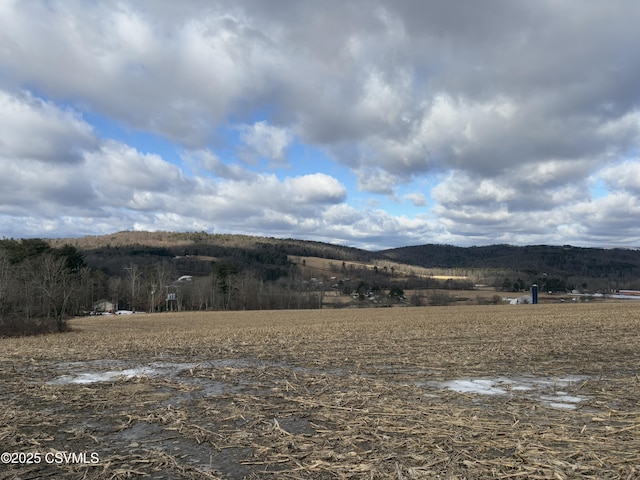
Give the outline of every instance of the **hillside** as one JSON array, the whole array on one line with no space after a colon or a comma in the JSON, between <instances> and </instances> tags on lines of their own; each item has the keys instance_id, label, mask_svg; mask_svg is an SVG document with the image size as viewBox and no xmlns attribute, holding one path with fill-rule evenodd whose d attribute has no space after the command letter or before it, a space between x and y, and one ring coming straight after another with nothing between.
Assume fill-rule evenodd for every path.
<instances>
[{"instance_id":1,"label":"hillside","mask_svg":"<svg viewBox=\"0 0 640 480\"><path fill-rule=\"evenodd\" d=\"M635 250L562 247L541 245L521 247L502 245L466 248L443 245L423 245L376 252L313 241L199 233L152 232L121 232L116 234L72 239L0 239L0 329L9 334L35 333L56 329L63 332L67 316L110 311L254 310L338 308L371 306L444 305L459 302L482 304L500 302L502 297L497 292L526 292L536 283L550 302L556 302L573 289L585 294L606 293L621 289L640 290L640 252Z\"/></svg>"},{"instance_id":2,"label":"hillside","mask_svg":"<svg viewBox=\"0 0 640 480\"><path fill-rule=\"evenodd\" d=\"M289 255L310 256L357 261L367 261L380 256L376 253L354 248L313 241L229 234L210 234L203 232L141 232L125 231L108 235L96 236L87 236L79 238L65 238L48 240L54 248L69 244L83 251L89 251L107 248L118 248L135 246L164 248L176 255L200 255L219 256L221 252L228 252L234 250L254 251L258 249L267 249L285 252Z\"/></svg>"},{"instance_id":3,"label":"hillside","mask_svg":"<svg viewBox=\"0 0 640 480\"><path fill-rule=\"evenodd\" d=\"M640 276L640 250L583 248L570 246L550 246L546 245L526 246L495 245L478 247L458 247L447 245L423 245L386 250L379 253L390 259L400 262L425 267L458 268L494 268L515 270L534 275L544 274L565 277L578 277L632 281L636 281Z\"/></svg>"},{"instance_id":4,"label":"hillside","mask_svg":"<svg viewBox=\"0 0 640 480\"><path fill-rule=\"evenodd\" d=\"M587 284L592 288L640 288L640 251L628 249L605 249L541 245L527 246L495 245L475 247L459 247L448 245L429 245L411 246L375 252L354 248L312 241L198 232L120 232L111 235L49 240L54 247L71 244L83 253L88 265L101 269L109 274L115 274L129 263L148 265L163 259L172 259L179 273L186 275L209 275L214 262L230 262L244 269L248 268L259 272L263 280L273 280L285 276L296 263L291 259L315 257L360 265L365 268L375 265L400 265L396 272L408 274L412 265L417 276L434 275L440 275L447 269L450 276L467 275L463 270L474 270L473 276L480 282L478 271L486 271L487 277L502 276L519 283L533 282L542 277L557 278L558 289Z\"/></svg>"}]
</instances>

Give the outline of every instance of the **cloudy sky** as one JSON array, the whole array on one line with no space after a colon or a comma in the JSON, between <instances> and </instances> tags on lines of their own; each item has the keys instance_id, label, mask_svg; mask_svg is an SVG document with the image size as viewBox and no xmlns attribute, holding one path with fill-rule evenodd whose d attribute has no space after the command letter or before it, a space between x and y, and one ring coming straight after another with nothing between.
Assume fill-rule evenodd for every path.
<instances>
[{"instance_id":1,"label":"cloudy sky","mask_svg":"<svg viewBox=\"0 0 640 480\"><path fill-rule=\"evenodd\" d=\"M104 234L124 230L202 231L311 239L373 249L429 243L445 243L463 246L493 244L571 244L581 246L640 246L640 28L640 1L548 0L531 1L285 0L173 1L1 0L0 9L0 237L63 237Z\"/></svg>"}]
</instances>

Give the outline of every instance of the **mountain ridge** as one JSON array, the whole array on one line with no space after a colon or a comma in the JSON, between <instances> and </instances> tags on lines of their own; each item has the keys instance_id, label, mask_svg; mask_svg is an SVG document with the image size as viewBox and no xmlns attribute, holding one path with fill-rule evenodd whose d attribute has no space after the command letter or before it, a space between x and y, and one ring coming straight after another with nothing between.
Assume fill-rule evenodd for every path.
<instances>
[{"instance_id":1,"label":"mountain ridge","mask_svg":"<svg viewBox=\"0 0 640 480\"><path fill-rule=\"evenodd\" d=\"M53 246L72 245L85 253L101 248L111 248L140 246L167 248L175 255L205 255L216 256L215 252L241 250L250 252L271 250L287 255L310 256L340 260L352 260L366 262L388 260L421 267L452 268L505 269L525 272L531 276L546 274L564 277L609 278L616 281L623 280L627 283L640 280L640 250L635 249L540 245L519 246L504 244L464 247L442 244L425 244L374 251L310 240L229 234L211 234L204 232L163 232L125 231L107 235L48 240Z\"/></svg>"}]
</instances>

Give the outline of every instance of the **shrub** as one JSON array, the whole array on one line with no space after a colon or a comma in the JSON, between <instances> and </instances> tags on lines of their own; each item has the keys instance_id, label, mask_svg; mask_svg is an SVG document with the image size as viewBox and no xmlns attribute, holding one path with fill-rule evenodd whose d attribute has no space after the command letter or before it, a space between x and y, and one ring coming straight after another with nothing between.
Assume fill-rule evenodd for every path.
<instances>
[{"instance_id":1,"label":"shrub","mask_svg":"<svg viewBox=\"0 0 640 480\"><path fill-rule=\"evenodd\" d=\"M26 318L19 314L13 314L3 316L0 320L0 337L11 337L36 335L59 332L69 331L70 329L65 320L60 324L54 318L48 317Z\"/></svg>"}]
</instances>

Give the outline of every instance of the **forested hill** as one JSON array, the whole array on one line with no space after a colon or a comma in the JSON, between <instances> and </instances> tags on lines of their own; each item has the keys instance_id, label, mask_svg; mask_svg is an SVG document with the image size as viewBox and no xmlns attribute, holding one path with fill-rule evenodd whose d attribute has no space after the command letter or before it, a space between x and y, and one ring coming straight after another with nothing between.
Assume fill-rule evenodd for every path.
<instances>
[{"instance_id":1,"label":"forested hill","mask_svg":"<svg viewBox=\"0 0 640 480\"><path fill-rule=\"evenodd\" d=\"M127 248L136 247L165 249L175 255L197 255L224 256L233 252L263 250L275 251L289 255L310 256L345 260L362 261L367 261L380 255L356 248L315 241L288 239L231 234L211 234L204 232L176 232L158 231L154 232L136 231L124 231L107 235L72 238L50 239L51 246L60 247L64 245L71 245L82 251L100 250L106 248Z\"/></svg>"},{"instance_id":2,"label":"forested hill","mask_svg":"<svg viewBox=\"0 0 640 480\"><path fill-rule=\"evenodd\" d=\"M520 271L533 275L549 274L554 276L623 279L640 279L640 250L628 249L606 249L543 245L527 246L498 245L467 247L434 244L405 247L374 252L322 242L225 234L208 234L204 232L120 232L115 234L74 239L62 239L50 240L53 246L60 247L69 243L84 253L90 265L106 267L103 262L110 263L109 257L118 252L121 257L118 263L131 261L135 257L140 261L146 255L151 262L153 257L184 255L207 256L237 260L242 258L242 263L271 263L274 257L299 256L311 256L350 261L371 262L388 260L411 265L432 268L481 268Z\"/></svg>"},{"instance_id":3,"label":"forested hill","mask_svg":"<svg viewBox=\"0 0 640 480\"><path fill-rule=\"evenodd\" d=\"M119 232L111 235L93 236L71 239L49 239L52 246L60 248L65 245L69 245L81 251L88 266L99 269L111 276L121 274L131 264L146 267L169 260L176 269L176 275L187 275L206 276L213 272L215 268L226 268L230 266L235 270L252 271L264 280L275 280L288 274L294 265L289 256L314 257L368 263L374 258L381 258L378 254L355 248L313 241L227 234L210 234L203 232Z\"/></svg>"},{"instance_id":4,"label":"forested hill","mask_svg":"<svg viewBox=\"0 0 640 480\"><path fill-rule=\"evenodd\" d=\"M0 336L65 330L67 317L97 310L159 311L174 310L240 310L294 308L322 308L326 287L345 296L350 303L337 302L342 305L360 304L375 291L397 300L403 290L471 288L474 282L507 291L525 291L534 283L543 286L543 291L560 292L576 289L590 292L640 288L640 250L539 246L520 247L504 245L465 248L443 245L424 245L375 252L325 243L288 239L200 233L144 232L122 232L118 234L76 239L0 239ZM463 279L456 287L452 278L441 279L437 269L463 269L464 271L444 274ZM351 302L354 291L358 299Z\"/></svg>"},{"instance_id":5,"label":"forested hill","mask_svg":"<svg viewBox=\"0 0 640 480\"><path fill-rule=\"evenodd\" d=\"M544 273L563 276L579 276L595 278L603 278L607 277L616 279L640 277L640 250L624 249L605 249L542 245L530 246L495 245L475 247L458 247L447 245L436 245L432 244L391 249L378 252L393 261L426 267L459 268L495 268L524 271L536 274Z\"/></svg>"}]
</instances>

